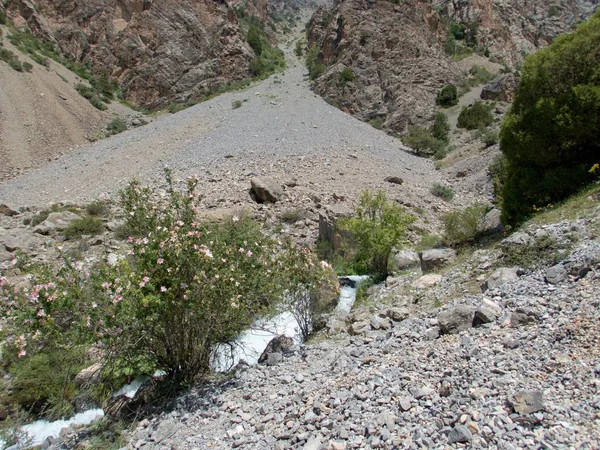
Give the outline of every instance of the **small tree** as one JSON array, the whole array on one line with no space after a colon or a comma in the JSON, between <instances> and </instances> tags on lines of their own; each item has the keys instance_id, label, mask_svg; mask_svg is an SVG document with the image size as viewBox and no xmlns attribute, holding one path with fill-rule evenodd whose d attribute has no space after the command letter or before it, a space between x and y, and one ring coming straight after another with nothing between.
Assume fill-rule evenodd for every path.
<instances>
[{"instance_id":1,"label":"small tree","mask_svg":"<svg viewBox=\"0 0 600 450\"><path fill-rule=\"evenodd\" d=\"M474 240L479 232L483 220L485 216L486 210L485 205L479 204L475 204L468 207L463 210L459 210L447 213L442 218L445 230L445 240L448 244L453 245L462 244Z\"/></svg>"},{"instance_id":2,"label":"small tree","mask_svg":"<svg viewBox=\"0 0 600 450\"><path fill-rule=\"evenodd\" d=\"M458 102L458 93L456 85L452 84L448 84L439 91L438 92L436 100L437 104L443 107L450 107L455 106Z\"/></svg>"},{"instance_id":3,"label":"small tree","mask_svg":"<svg viewBox=\"0 0 600 450\"><path fill-rule=\"evenodd\" d=\"M485 128L493 122L493 116L490 107L479 101L476 101L473 105L463 108L458 118L457 125L460 128L464 128L468 130L474 130L480 128Z\"/></svg>"},{"instance_id":4,"label":"small tree","mask_svg":"<svg viewBox=\"0 0 600 450\"><path fill-rule=\"evenodd\" d=\"M450 125L449 124L447 115L442 112L439 112L435 114L434 123L431 128L431 132L434 138L447 144L449 140Z\"/></svg>"},{"instance_id":5,"label":"small tree","mask_svg":"<svg viewBox=\"0 0 600 450\"><path fill-rule=\"evenodd\" d=\"M262 36L263 32L257 25L251 24L248 31L247 36L247 41L257 56L261 56L263 45L262 40Z\"/></svg>"},{"instance_id":6,"label":"small tree","mask_svg":"<svg viewBox=\"0 0 600 450\"><path fill-rule=\"evenodd\" d=\"M357 217L340 219L339 224L340 229L351 234L356 248L355 258L359 261L364 261L370 274L377 280L384 280L389 275L389 260L393 248L402 244L408 226L415 220L414 216L405 212L397 205L388 201L384 192L380 191L375 194L364 190L360 195L359 204L356 209Z\"/></svg>"}]
</instances>

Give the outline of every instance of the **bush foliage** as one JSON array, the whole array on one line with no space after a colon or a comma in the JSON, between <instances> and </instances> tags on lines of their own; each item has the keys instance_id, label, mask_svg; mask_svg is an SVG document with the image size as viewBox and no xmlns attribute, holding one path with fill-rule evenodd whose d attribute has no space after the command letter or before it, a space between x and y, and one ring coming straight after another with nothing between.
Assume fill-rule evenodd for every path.
<instances>
[{"instance_id":1,"label":"bush foliage","mask_svg":"<svg viewBox=\"0 0 600 450\"><path fill-rule=\"evenodd\" d=\"M458 104L458 93L456 85L452 84L448 84L442 88L437 94L436 103L443 107L450 107L454 106Z\"/></svg>"},{"instance_id":2,"label":"bush foliage","mask_svg":"<svg viewBox=\"0 0 600 450\"><path fill-rule=\"evenodd\" d=\"M600 153L600 120L600 61L597 56L600 45L600 12L596 12L589 21L579 26L575 32L558 37L551 46L528 57L523 66L519 85L512 108L506 116L500 134L500 145L507 159L507 176L503 194L503 219L506 224L515 225L525 220L536 208L565 198L593 179L594 175L588 171L598 160Z\"/></svg>"},{"instance_id":3,"label":"bush foliage","mask_svg":"<svg viewBox=\"0 0 600 450\"><path fill-rule=\"evenodd\" d=\"M381 190L375 194L368 191L362 191L356 211L357 216L353 218L342 218L339 222L340 229L350 234L354 242L355 260L363 262L369 272L375 280L383 280L389 275L389 261L393 247L401 245L408 227L416 218L405 212L397 205L387 200L385 193Z\"/></svg>"},{"instance_id":4,"label":"bush foliage","mask_svg":"<svg viewBox=\"0 0 600 450\"><path fill-rule=\"evenodd\" d=\"M444 239L447 244L452 245L458 245L473 241L479 232L483 220L487 211L486 205L476 204L468 207L463 210L459 210L447 213L441 218L444 225L445 232Z\"/></svg>"},{"instance_id":5,"label":"bush foliage","mask_svg":"<svg viewBox=\"0 0 600 450\"><path fill-rule=\"evenodd\" d=\"M476 101L473 105L463 108L458 118L457 126L460 128L471 130L488 127L493 121L493 116L490 107L479 101Z\"/></svg>"}]
</instances>

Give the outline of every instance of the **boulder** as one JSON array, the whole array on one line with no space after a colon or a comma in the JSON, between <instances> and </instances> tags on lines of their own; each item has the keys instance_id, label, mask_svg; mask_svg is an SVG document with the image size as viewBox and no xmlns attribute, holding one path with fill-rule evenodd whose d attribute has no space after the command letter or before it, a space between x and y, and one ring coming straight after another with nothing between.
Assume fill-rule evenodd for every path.
<instances>
[{"instance_id":1,"label":"boulder","mask_svg":"<svg viewBox=\"0 0 600 450\"><path fill-rule=\"evenodd\" d=\"M464 425L458 424L450 432L448 436L448 444L457 443L466 443L472 441L472 434L468 427Z\"/></svg>"},{"instance_id":2,"label":"boulder","mask_svg":"<svg viewBox=\"0 0 600 450\"><path fill-rule=\"evenodd\" d=\"M282 335L280 335L273 338L269 343L261 355L258 360L259 363L264 363L268 361L269 354L274 353L278 353L282 354L287 353L294 347L294 341L292 338Z\"/></svg>"},{"instance_id":3,"label":"boulder","mask_svg":"<svg viewBox=\"0 0 600 450\"><path fill-rule=\"evenodd\" d=\"M557 264L557 265L550 267L546 269L545 278L546 282L553 284L557 284L567 279L568 274L567 270L563 264Z\"/></svg>"},{"instance_id":4,"label":"boulder","mask_svg":"<svg viewBox=\"0 0 600 450\"><path fill-rule=\"evenodd\" d=\"M102 369L102 364L98 362L80 371L76 376L74 381L76 386L80 387L83 386L88 386L96 383L100 380Z\"/></svg>"},{"instance_id":5,"label":"boulder","mask_svg":"<svg viewBox=\"0 0 600 450\"><path fill-rule=\"evenodd\" d=\"M508 103L512 102L518 84L515 76L511 73L498 76L486 84L483 88L480 97L484 100L498 101Z\"/></svg>"},{"instance_id":6,"label":"boulder","mask_svg":"<svg viewBox=\"0 0 600 450\"><path fill-rule=\"evenodd\" d=\"M502 314L502 310L500 306L491 300L484 298L475 313L475 324L483 324L495 322Z\"/></svg>"},{"instance_id":7,"label":"boulder","mask_svg":"<svg viewBox=\"0 0 600 450\"><path fill-rule=\"evenodd\" d=\"M0 228L0 242L8 252L14 252L18 250L28 253L39 250L45 243L45 239L39 236L33 234L22 228L18 228L6 230Z\"/></svg>"},{"instance_id":8,"label":"boulder","mask_svg":"<svg viewBox=\"0 0 600 450\"><path fill-rule=\"evenodd\" d=\"M63 231L74 221L82 218L81 216L70 211L52 212L44 221L34 228L33 232L44 235L48 235Z\"/></svg>"},{"instance_id":9,"label":"boulder","mask_svg":"<svg viewBox=\"0 0 600 450\"><path fill-rule=\"evenodd\" d=\"M389 309L388 309L386 314L387 316L388 317L394 321L399 322L404 320L408 318L410 314L409 310L405 308L398 308L394 307Z\"/></svg>"},{"instance_id":10,"label":"boulder","mask_svg":"<svg viewBox=\"0 0 600 450\"><path fill-rule=\"evenodd\" d=\"M402 185L404 181L402 178L395 176L388 176L383 180L392 184Z\"/></svg>"},{"instance_id":11,"label":"boulder","mask_svg":"<svg viewBox=\"0 0 600 450\"><path fill-rule=\"evenodd\" d=\"M423 289L439 284L442 280L442 276L438 274L428 274L421 277L413 282L412 286L417 289Z\"/></svg>"},{"instance_id":12,"label":"boulder","mask_svg":"<svg viewBox=\"0 0 600 450\"><path fill-rule=\"evenodd\" d=\"M435 270L444 266L456 259L456 251L452 249L429 249L431 250L426 250L420 253L421 270L424 274L435 271Z\"/></svg>"},{"instance_id":13,"label":"boulder","mask_svg":"<svg viewBox=\"0 0 600 450\"><path fill-rule=\"evenodd\" d=\"M393 270L400 270L398 271L414 269L420 267L420 259L418 253L414 251L410 250L400 250L392 256L392 266Z\"/></svg>"},{"instance_id":14,"label":"boulder","mask_svg":"<svg viewBox=\"0 0 600 450\"><path fill-rule=\"evenodd\" d=\"M521 311L517 311L510 314L510 326L514 328L527 325L532 324L536 322L536 318L533 316Z\"/></svg>"},{"instance_id":15,"label":"boulder","mask_svg":"<svg viewBox=\"0 0 600 450\"><path fill-rule=\"evenodd\" d=\"M517 232L502 240L500 243L501 248L506 249L510 247L515 247L528 246L534 243L534 238L528 234L523 232Z\"/></svg>"},{"instance_id":16,"label":"boulder","mask_svg":"<svg viewBox=\"0 0 600 450\"><path fill-rule=\"evenodd\" d=\"M324 242L329 244L333 250L338 250L342 248L342 243L343 235L337 227L337 219L344 217L350 217L354 214L352 209L342 204L337 204L326 207L324 212L319 214L319 241Z\"/></svg>"},{"instance_id":17,"label":"boulder","mask_svg":"<svg viewBox=\"0 0 600 450\"><path fill-rule=\"evenodd\" d=\"M474 319L474 310L470 307L466 305L459 305L438 313L438 324L441 334L454 334L472 327Z\"/></svg>"},{"instance_id":18,"label":"boulder","mask_svg":"<svg viewBox=\"0 0 600 450\"><path fill-rule=\"evenodd\" d=\"M280 200L283 195L283 188L281 184L273 179L260 177L254 177L251 181L251 192L258 203L275 203Z\"/></svg>"},{"instance_id":19,"label":"boulder","mask_svg":"<svg viewBox=\"0 0 600 450\"><path fill-rule=\"evenodd\" d=\"M0 203L0 215L11 216L19 215L20 209L14 206L11 206L4 203Z\"/></svg>"},{"instance_id":20,"label":"boulder","mask_svg":"<svg viewBox=\"0 0 600 450\"><path fill-rule=\"evenodd\" d=\"M494 208L487 212L481 224L480 231L484 233L489 233L500 232L504 230L504 227L501 220L501 212L498 208Z\"/></svg>"},{"instance_id":21,"label":"boulder","mask_svg":"<svg viewBox=\"0 0 600 450\"><path fill-rule=\"evenodd\" d=\"M506 283L506 282L513 281L517 279L521 273L518 268L510 268L502 267L495 270L481 287L483 293L484 292L490 289L494 289Z\"/></svg>"},{"instance_id":22,"label":"boulder","mask_svg":"<svg viewBox=\"0 0 600 450\"><path fill-rule=\"evenodd\" d=\"M544 410L545 408L543 401L543 394L541 391L533 390L524 390L516 393L507 400L515 411L520 414L529 414Z\"/></svg>"}]
</instances>

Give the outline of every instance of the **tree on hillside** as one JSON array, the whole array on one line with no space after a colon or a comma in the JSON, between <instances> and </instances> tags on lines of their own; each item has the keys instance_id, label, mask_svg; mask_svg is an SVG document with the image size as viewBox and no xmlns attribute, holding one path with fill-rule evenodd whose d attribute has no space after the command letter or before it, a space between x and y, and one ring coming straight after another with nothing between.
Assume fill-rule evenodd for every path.
<instances>
[{"instance_id":1,"label":"tree on hillside","mask_svg":"<svg viewBox=\"0 0 600 450\"><path fill-rule=\"evenodd\" d=\"M503 219L506 224L515 225L525 220L535 209L565 198L590 181L594 175L590 171L591 166L600 160L600 12L597 12L589 21L579 26L575 32L561 36L555 40L551 46L528 57L523 66L520 82L512 108L506 116L501 129L500 142L508 163L507 174L503 195Z\"/></svg>"}]
</instances>

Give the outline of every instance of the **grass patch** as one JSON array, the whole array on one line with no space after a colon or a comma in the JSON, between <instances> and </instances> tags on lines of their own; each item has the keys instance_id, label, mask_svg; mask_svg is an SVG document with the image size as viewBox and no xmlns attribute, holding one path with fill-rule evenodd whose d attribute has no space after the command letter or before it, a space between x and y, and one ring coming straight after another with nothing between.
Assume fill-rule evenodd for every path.
<instances>
[{"instance_id":1,"label":"grass patch","mask_svg":"<svg viewBox=\"0 0 600 450\"><path fill-rule=\"evenodd\" d=\"M98 200L88 204L85 209L88 215L93 216L101 217L102 216L106 216L109 212L109 207L107 201Z\"/></svg>"}]
</instances>

